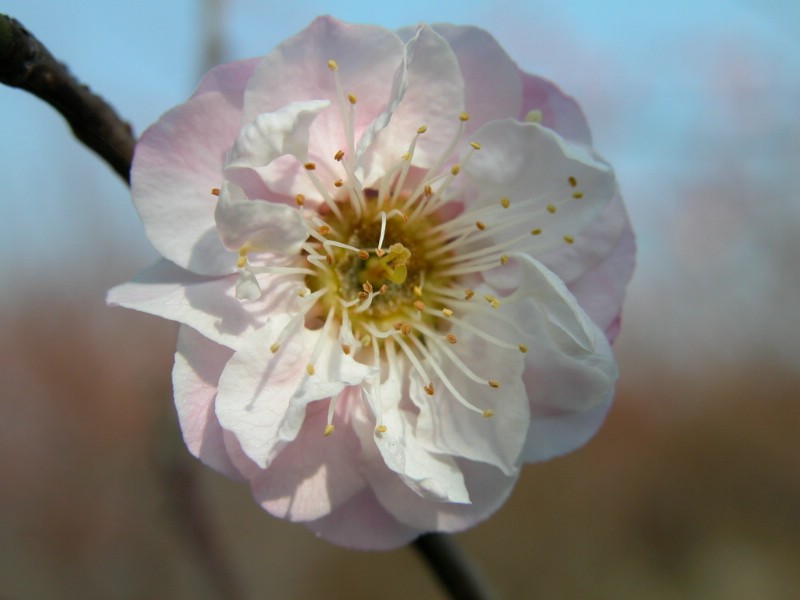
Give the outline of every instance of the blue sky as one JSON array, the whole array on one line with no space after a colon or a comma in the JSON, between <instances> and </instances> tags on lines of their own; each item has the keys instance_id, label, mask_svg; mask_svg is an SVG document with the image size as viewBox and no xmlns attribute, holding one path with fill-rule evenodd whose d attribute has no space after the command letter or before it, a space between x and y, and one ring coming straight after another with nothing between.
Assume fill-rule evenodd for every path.
<instances>
[{"instance_id":1,"label":"blue sky","mask_svg":"<svg viewBox=\"0 0 800 600\"><path fill-rule=\"evenodd\" d=\"M797 123L800 89L800 3L787 0L606 2L582 1L412 1L381 3L301 1L291 5L260 0L227 0L225 28L230 60L262 54L320 14L329 13L346 20L376 23L392 28L423 21L477 24L491 31L523 69L550 77L580 101L590 119L597 147L616 168L641 242L640 267L632 289L628 320L651 325L654 301L675 322L691 327L703 310L678 312L672 300L694 292L701 306L718 305L744 279L760 282L738 302L724 305L730 320L713 321L721 335L766 299L756 292L777 286L771 265L792 235L781 222L800 217L800 202L789 184L800 161L800 127ZM103 269L119 269L118 282L154 258L131 205L127 189L106 166L74 141L59 114L22 91L0 88L0 158L3 185L0 194L0 293L5 298L22 283L33 285L39 280L87 281ZM109 100L139 133L165 110L186 99L199 79L201 67L201 14L199 1L85 0L70 3L50 0L6 0L1 10L19 19L86 83ZM755 208L777 208L774 221ZM777 250L764 252L764 246L775 242ZM780 306L786 289L775 292Z\"/></svg>"}]
</instances>

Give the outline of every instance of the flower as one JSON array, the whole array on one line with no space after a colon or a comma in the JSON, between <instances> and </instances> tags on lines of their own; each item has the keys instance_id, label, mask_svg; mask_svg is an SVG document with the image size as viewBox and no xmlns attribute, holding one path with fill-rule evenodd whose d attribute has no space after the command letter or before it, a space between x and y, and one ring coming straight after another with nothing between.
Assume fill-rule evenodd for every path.
<instances>
[{"instance_id":1,"label":"flower","mask_svg":"<svg viewBox=\"0 0 800 600\"><path fill-rule=\"evenodd\" d=\"M190 100L168 112L144 134L136 149L132 175L133 199L149 237L165 259L109 293L109 302L181 322L173 376L175 400L186 444L202 461L225 474L250 483L255 499L273 515L302 523L333 543L366 550L400 546L425 531L460 531L486 518L506 500L524 463L546 459L581 446L596 431L610 406L617 370L609 345L617 331L622 297L633 267L634 241L611 168L593 151L587 126L578 105L548 81L521 72L490 35L481 29L438 24L393 32L375 26L346 24L325 16L263 58L230 63L210 71Z\"/></svg>"}]
</instances>

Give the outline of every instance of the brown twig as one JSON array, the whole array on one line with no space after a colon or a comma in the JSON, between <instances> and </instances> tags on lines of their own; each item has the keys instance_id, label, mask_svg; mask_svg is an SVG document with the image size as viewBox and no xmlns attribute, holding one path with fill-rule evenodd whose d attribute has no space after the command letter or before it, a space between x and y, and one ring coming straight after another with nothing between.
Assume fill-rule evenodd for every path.
<instances>
[{"instance_id":1,"label":"brown twig","mask_svg":"<svg viewBox=\"0 0 800 600\"><path fill-rule=\"evenodd\" d=\"M431 533L420 536L414 543L414 547L422 556L453 600L490 600L493 596L483 575L450 536L443 534Z\"/></svg>"},{"instance_id":2,"label":"brown twig","mask_svg":"<svg viewBox=\"0 0 800 600\"><path fill-rule=\"evenodd\" d=\"M135 140L131 126L119 117L112 107L73 77L65 65L57 61L42 43L16 20L0 13L0 83L26 90L51 105L64 116L77 138L107 162L127 183L130 179L130 168Z\"/></svg>"}]
</instances>

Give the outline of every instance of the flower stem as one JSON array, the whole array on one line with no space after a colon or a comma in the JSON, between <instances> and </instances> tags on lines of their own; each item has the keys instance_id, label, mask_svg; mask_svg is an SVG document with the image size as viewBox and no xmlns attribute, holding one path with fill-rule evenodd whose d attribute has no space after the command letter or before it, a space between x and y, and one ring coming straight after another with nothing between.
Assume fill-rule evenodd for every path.
<instances>
[{"instance_id":1,"label":"flower stem","mask_svg":"<svg viewBox=\"0 0 800 600\"><path fill-rule=\"evenodd\" d=\"M490 600L492 596L485 577L449 535L431 533L420 536L413 544L416 549L423 557L453 600Z\"/></svg>"},{"instance_id":2,"label":"flower stem","mask_svg":"<svg viewBox=\"0 0 800 600\"><path fill-rule=\"evenodd\" d=\"M73 76L64 64L57 61L43 44L16 20L0 13L0 83L26 90L51 105L63 115L77 138L101 157L128 183L130 175L130 168L135 140L131 126L119 117L112 107Z\"/></svg>"}]
</instances>

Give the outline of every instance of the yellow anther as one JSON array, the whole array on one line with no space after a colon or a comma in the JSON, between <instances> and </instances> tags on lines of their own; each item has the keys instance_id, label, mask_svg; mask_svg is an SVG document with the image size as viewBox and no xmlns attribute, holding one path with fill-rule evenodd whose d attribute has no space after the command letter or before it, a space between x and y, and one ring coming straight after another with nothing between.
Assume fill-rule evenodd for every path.
<instances>
[{"instance_id":1,"label":"yellow anther","mask_svg":"<svg viewBox=\"0 0 800 600\"><path fill-rule=\"evenodd\" d=\"M362 289L366 292L371 294L373 292L373 288L372 284L368 281L367 281L362 284Z\"/></svg>"},{"instance_id":2,"label":"yellow anther","mask_svg":"<svg viewBox=\"0 0 800 600\"><path fill-rule=\"evenodd\" d=\"M403 323L400 330L403 335L408 336L412 333L412 329L411 325L407 323Z\"/></svg>"},{"instance_id":3,"label":"yellow anther","mask_svg":"<svg viewBox=\"0 0 800 600\"><path fill-rule=\"evenodd\" d=\"M435 391L433 383L431 382L423 388L428 395L433 396Z\"/></svg>"},{"instance_id":4,"label":"yellow anther","mask_svg":"<svg viewBox=\"0 0 800 600\"><path fill-rule=\"evenodd\" d=\"M270 352L274 354L277 353L280 348L280 344L278 343L273 343L270 347Z\"/></svg>"},{"instance_id":5,"label":"yellow anther","mask_svg":"<svg viewBox=\"0 0 800 600\"><path fill-rule=\"evenodd\" d=\"M448 308L443 308L441 311L444 316L448 318L451 318L453 315L454 314L452 310Z\"/></svg>"},{"instance_id":6,"label":"yellow anther","mask_svg":"<svg viewBox=\"0 0 800 600\"><path fill-rule=\"evenodd\" d=\"M485 300L490 303L494 301L496 299L495 296L491 295L492 294L488 294L484 296Z\"/></svg>"},{"instance_id":7,"label":"yellow anther","mask_svg":"<svg viewBox=\"0 0 800 600\"><path fill-rule=\"evenodd\" d=\"M357 298L362 301L366 300L369 296L370 295L366 292L362 291L357 293Z\"/></svg>"},{"instance_id":8,"label":"yellow anther","mask_svg":"<svg viewBox=\"0 0 800 600\"><path fill-rule=\"evenodd\" d=\"M483 417L486 418L490 418L494 416L494 411L490 409L486 409L482 414Z\"/></svg>"},{"instance_id":9,"label":"yellow anther","mask_svg":"<svg viewBox=\"0 0 800 600\"><path fill-rule=\"evenodd\" d=\"M334 156L334 158L336 161L340 161L343 159L344 155L345 154L343 150L339 149Z\"/></svg>"},{"instance_id":10,"label":"yellow anther","mask_svg":"<svg viewBox=\"0 0 800 600\"><path fill-rule=\"evenodd\" d=\"M575 199L582 199L584 196L582 192L574 192L571 196Z\"/></svg>"},{"instance_id":11,"label":"yellow anther","mask_svg":"<svg viewBox=\"0 0 800 600\"><path fill-rule=\"evenodd\" d=\"M488 382L487 382L489 386L496 389L500 387L501 385L499 381L495 380L488 380Z\"/></svg>"},{"instance_id":12,"label":"yellow anther","mask_svg":"<svg viewBox=\"0 0 800 600\"><path fill-rule=\"evenodd\" d=\"M248 253L250 249L248 245L246 244L241 247L240 248L238 252L239 256L246 256Z\"/></svg>"},{"instance_id":13,"label":"yellow anther","mask_svg":"<svg viewBox=\"0 0 800 600\"><path fill-rule=\"evenodd\" d=\"M557 207L553 204L552 203L547 205L546 210L551 214L555 214L557 210Z\"/></svg>"},{"instance_id":14,"label":"yellow anther","mask_svg":"<svg viewBox=\"0 0 800 600\"><path fill-rule=\"evenodd\" d=\"M423 134L427 132L428 126L427 125L423 125L419 127L417 131L418 134Z\"/></svg>"},{"instance_id":15,"label":"yellow anther","mask_svg":"<svg viewBox=\"0 0 800 600\"><path fill-rule=\"evenodd\" d=\"M527 345L523 344L519 344L518 347L521 353L526 353L528 352L528 348Z\"/></svg>"},{"instance_id":16,"label":"yellow anther","mask_svg":"<svg viewBox=\"0 0 800 600\"><path fill-rule=\"evenodd\" d=\"M470 300L475 294L474 290L470 289L466 289L464 293L464 299L466 300Z\"/></svg>"},{"instance_id":17,"label":"yellow anther","mask_svg":"<svg viewBox=\"0 0 800 600\"><path fill-rule=\"evenodd\" d=\"M338 70L338 65L336 61L332 59L331 59L327 61L327 65L330 70L334 71Z\"/></svg>"},{"instance_id":18,"label":"yellow anther","mask_svg":"<svg viewBox=\"0 0 800 600\"><path fill-rule=\"evenodd\" d=\"M482 145L477 142L473 141L469 143L471 147L476 150L480 150Z\"/></svg>"},{"instance_id":19,"label":"yellow anther","mask_svg":"<svg viewBox=\"0 0 800 600\"><path fill-rule=\"evenodd\" d=\"M245 256L240 256L237 260L237 266L238 268L242 268L247 265L248 261L247 257Z\"/></svg>"},{"instance_id":20,"label":"yellow anther","mask_svg":"<svg viewBox=\"0 0 800 600\"><path fill-rule=\"evenodd\" d=\"M376 432L379 433L385 433L387 430L387 426L383 424L381 424L376 427Z\"/></svg>"},{"instance_id":21,"label":"yellow anther","mask_svg":"<svg viewBox=\"0 0 800 600\"><path fill-rule=\"evenodd\" d=\"M352 349L350 345L348 344L342 344L342 349L345 355L349 355L350 354Z\"/></svg>"},{"instance_id":22,"label":"yellow anther","mask_svg":"<svg viewBox=\"0 0 800 600\"><path fill-rule=\"evenodd\" d=\"M571 176L568 178L568 182L571 188L572 186L573 188L577 186L577 181L575 177L574 176Z\"/></svg>"},{"instance_id":23,"label":"yellow anther","mask_svg":"<svg viewBox=\"0 0 800 600\"><path fill-rule=\"evenodd\" d=\"M537 236L541 234L542 233L542 229L540 228L536 228L530 231L531 235Z\"/></svg>"},{"instance_id":24,"label":"yellow anther","mask_svg":"<svg viewBox=\"0 0 800 600\"><path fill-rule=\"evenodd\" d=\"M303 297L305 297L310 294L310 290L307 288L303 288L298 292L298 296L302 298Z\"/></svg>"},{"instance_id":25,"label":"yellow anther","mask_svg":"<svg viewBox=\"0 0 800 600\"><path fill-rule=\"evenodd\" d=\"M348 99L351 105L355 105L356 104L358 100L355 94L351 93L348 94Z\"/></svg>"},{"instance_id":26,"label":"yellow anther","mask_svg":"<svg viewBox=\"0 0 800 600\"><path fill-rule=\"evenodd\" d=\"M382 258L386 253L386 251L380 248L376 248L375 251L376 255L378 258Z\"/></svg>"},{"instance_id":27,"label":"yellow anther","mask_svg":"<svg viewBox=\"0 0 800 600\"><path fill-rule=\"evenodd\" d=\"M383 284L379 289L379 294L381 295L385 295L388 291L388 284Z\"/></svg>"},{"instance_id":28,"label":"yellow anther","mask_svg":"<svg viewBox=\"0 0 800 600\"><path fill-rule=\"evenodd\" d=\"M303 206L305 203L305 196L302 194L297 194L295 197L295 201L298 206Z\"/></svg>"},{"instance_id":29,"label":"yellow anther","mask_svg":"<svg viewBox=\"0 0 800 600\"><path fill-rule=\"evenodd\" d=\"M431 186L429 185L425 185L424 188L424 193L427 197L431 197L433 195L433 191Z\"/></svg>"},{"instance_id":30,"label":"yellow anther","mask_svg":"<svg viewBox=\"0 0 800 600\"><path fill-rule=\"evenodd\" d=\"M312 162L308 162L304 164L304 168L309 171L317 169L316 168L316 163Z\"/></svg>"},{"instance_id":31,"label":"yellow anther","mask_svg":"<svg viewBox=\"0 0 800 600\"><path fill-rule=\"evenodd\" d=\"M461 112L459 116L459 119L463 122L465 122L469 120L470 119L470 115L466 112Z\"/></svg>"},{"instance_id":32,"label":"yellow anther","mask_svg":"<svg viewBox=\"0 0 800 600\"><path fill-rule=\"evenodd\" d=\"M525 118L525 122L534 123L539 123L542 121L543 115L540 110L532 110L528 112Z\"/></svg>"},{"instance_id":33,"label":"yellow anther","mask_svg":"<svg viewBox=\"0 0 800 600\"><path fill-rule=\"evenodd\" d=\"M573 244L575 240L573 236L569 235L565 235L564 234L563 239L567 244Z\"/></svg>"},{"instance_id":34,"label":"yellow anther","mask_svg":"<svg viewBox=\"0 0 800 600\"><path fill-rule=\"evenodd\" d=\"M505 197L503 198L501 198L500 203L502 207L507 209L510 205L510 201L509 198Z\"/></svg>"},{"instance_id":35,"label":"yellow anther","mask_svg":"<svg viewBox=\"0 0 800 600\"><path fill-rule=\"evenodd\" d=\"M422 295L422 291L420 287L416 285L414 286L413 287L413 292L415 296L421 297Z\"/></svg>"},{"instance_id":36,"label":"yellow anther","mask_svg":"<svg viewBox=\"0 0 800 600\"><path fill-rule=\"evenodd\" d=\"M417 310L422 311L424 311L426 307L425 308L425 304L421 301L419 300L415 300L413 304Z\"/></svg>"},{"instance_id":37,"label":"yellow anther","mask_svg":"<svg viewBox=\"0 0 800 600\"><path fill-rule=\"evenodd\" d=\"M401 331L402 327L403 327L403 323L402 321L398 321L393 324L393 327L395 331Z\"/></svg>"},{"instance_id":38,"label":"yellow anther","mask_svg":"<svg viewBox=\"0 0 800 600\"><path fill-rule=\"evenodd\" d=\"M406 161L410 161L412 157L411 153L407 151L401 156L401 160Z\"/></svg>"},{"instance_id":39,"label":"yellow anther","mask_svg":"<svg viewBox=\"0 0 800 600\"><path fill-rule=\"evenodd\" d=\"M211 190L211 194L215 196L219 196L221 192L222 191L218 188L212 188Z\"/></svg>"},{"instance_id":40,"label":"yellow anther","mask_svg":"<svg viewBox=\"0 0 800 600\"><path fill-rule=\"evenodd\" d=\"M312 376L316 373L315 368L312 364L308 364L306 367L306 371L309 376Z\"/></svg>"},{"instance_id":41,"label":"yellow anther","mask_svg":"<svg viewBox=\"0 0 800 600\"><path fill-rule=\"evenodd\" d=\"M491 307L494 308L498 308L501 304L499 300L495 299L494 300L490 302Z\"/></svg>"},{"instance_id":42,"label":"yellow anther","mask_svg":"<svg viewBox=\"0 0 800 600\"><path fill-rule=\"evenodd\" d=\"M338 188L342 187L344 185L344 181L341 179L339 179L334 182L334 186Z\"/></svg>"},{"instance_id":43,"label":"yellow anther","mask_svg":"<svg viewBox=\"0 0 800 600\"><path fill-rule=\"evenodd\" d=\"M328 235L332 231L331 227L325 224L323 224L318 228L318 232L323 236Z\"/></svg>"},{"instance_id":44,"label":"yellow anther","mask_svg":"<svg viewBox=\"0 0 800 600\"><path fill-rule=\"evenodd\" d=\"M361 343L365 346L369 346L371 343L371 339L372 341L371 335L367 334L366 334L360 339Z\"/></svg>"},{"instance_id":45,"label":"yellow anther","mask_svg":"<svg viewBox=\"0 0 800 600\"><path fill-rule=\"evenodd\" d=\"M482 231L486 229L486 225L481 221L476 221L475 224L476 228Z\"/></svg>"},{"instance_id":46,"label":"yellow anther","mask_svg":"<svg viewBox=\"0 0 800 600\"><path fill-rule=\"evenodd\" d=\"M506 265L509 261L509 256L507 255L502 255L500 259L500 261L502 265Z\"/></svg>"},{"instance_id":47,"label":"yellow anther","mask_svg":"<svg viewBox=\"0 0 800 600\"><path fill-rule=\"evenodd\" d=\"M451 173L454 177L455 176L459 174L461 169L460 165L456 164L451 167Z\"/></svg>"},{"instance_id":48,"label":"yellow anther","mask_svg":"<svg viewBox=\"0 0 800 600\"><path fill-rule=\"evenodd\" d=\"M357 254L362 260L367 260L369 257L369 252L365 250L359 250Z\"/></svg>"},{"instance_id":49,"label":"yellow anther","mask_svg":"<svg viewBox=\"0 0 800 600\"><path fill-rule=\"evenodd\" d=\"M335 428L336 427L332 424L327 424L324 430L324 434L325 436L329 436L334 432Z\"/></svg>"},{"instance_id":50,"label":"yellow anther","mask_svg":"<svg viewBox=\"0 0 800 600\"><path fill-rule=\"evenodd\" d=\"M449 334L446 336L446 340L451 344L456 344L458 340L457 341L457 337L453 334Z\"/></svg>"}]
</instances>

